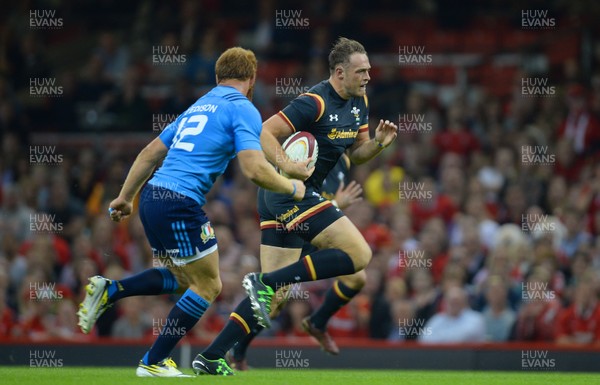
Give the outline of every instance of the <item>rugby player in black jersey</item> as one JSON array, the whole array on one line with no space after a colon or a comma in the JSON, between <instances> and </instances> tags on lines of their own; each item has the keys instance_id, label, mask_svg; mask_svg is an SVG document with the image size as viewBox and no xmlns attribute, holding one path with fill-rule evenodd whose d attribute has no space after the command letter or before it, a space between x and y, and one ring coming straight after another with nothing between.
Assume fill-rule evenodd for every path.
<instances>
[{"instance_id":1,"label":"rugby player in black jersey","mask_svg":"<svg viewBox=\"0 0 600 385\"><path fill-rule=\"evenodd\" d=\"M333 283L330 289L326 292L324 300L320 306L308 317L303 320L302 326L304 330L318 341L325 352L335 355L339 354L339 349L326 330L326 326L330 318L343 306L350 301L351 297L347 297L340 293L339 287L349 280L357 285L354 287L358 290L364 285L366 277L364 271L360 271L351 276L341 277ZM362 187L355 181L349 182L349 176L350 160L347 155L343 154L324 180L321 190L321 195L331 201L333 205L343 210L361 199ZM258 324L247 336L235 344L228 359L236 370L248 370L246 355L247 349L253 340L263 329ZM271 319L275 319L288 298L286 287L282 288L275 298L276 306L272 306L271 313ZM304 241L301 255L310 254L317 249L309 243ZM269 265L269 261L264 261L263 266ZM287 231L284 227L280 225L280 230ZM265 194L263 189L260 194Z\"/></svg>"},{"instance_id":2,"label":"rugby player in black jersey","mask_svg":"<svg viewBox=\"0 0 600 385\"><path fill-rule=\"evenodd\" d=\"M389 121L380 120L371 139L368 124L368 100L366 96L366 86L369 80L370 65L366 51L359 42L340 37L329 54L330 77L295 99L281 111L267 120L263 125L261 144L266 157L280 169L293 178L305 180L306 192L303 200L297 203L291 196L263 191L259 193L258 209L261 222L261 262L264 273L250 273L244 279L243 284L249 295L230 316L229 322L208 348L194 359L193 368L196 373L223 374L214 370L214 362L222 358L235 343L260 327L270 327L271 304L276 291L293 283L350 275L360 277L357 273L365 268L371 259L372 251L360 232L342 212L320 194L323 181L343 153L347 152L353 164L362 164L373 158L394 141L397 135L397 126ZM319 146L319 154L315 167L308 169L309 159L303 162L292 162L285 154L279 142L297 131L306 131L314 134ZM365 282L363 277L354 279L348 278L340 279L334 289L340 300L350 300ZM304 240L319 248L316 252L300 257Z\"/></svg>"}]
</instances>

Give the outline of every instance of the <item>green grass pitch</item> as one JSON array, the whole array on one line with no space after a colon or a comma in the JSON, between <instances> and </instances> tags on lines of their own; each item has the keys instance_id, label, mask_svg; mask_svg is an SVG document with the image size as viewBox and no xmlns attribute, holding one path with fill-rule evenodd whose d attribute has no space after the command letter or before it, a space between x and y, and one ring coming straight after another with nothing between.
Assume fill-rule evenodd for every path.
<instances>
[{"instance_id":1,"label":"green grass pitch","mask_svg":"<svg viewBox=\"0 0 600 385\"><path fill-rule=\"evenodd\" d=\"M172 384L193 383L263 385L338 385L387 385L391 384L412 385L463 385L467 384L484 385L558 385L562 384L575 385L583 385L600 384L600 374L553 372L485 372L390 370L337 370L301 369L257 369L240 373L231 377L201 376L194 378L135 378L135 368L77 367L47 368L12 367L0 367L0 384L9 385L90 385L101 384L118 385L141 384ZM184 370L187 374L192 374L191 370Z\"/></svg>"}]
</instances>

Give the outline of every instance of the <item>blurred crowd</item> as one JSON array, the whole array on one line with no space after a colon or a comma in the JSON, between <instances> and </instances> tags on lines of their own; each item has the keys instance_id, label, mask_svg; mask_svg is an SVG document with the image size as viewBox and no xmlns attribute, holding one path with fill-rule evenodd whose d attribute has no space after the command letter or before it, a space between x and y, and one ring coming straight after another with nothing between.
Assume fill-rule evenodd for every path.
<instances>
[{"instance_id":1,"label":"blurred crowd","mask_svg":"<svg viewBox=\"0 0 600 385\"><path fill-rule=\"evenodd\" d=\"M352 23L362 15L345 1L315 2L311 11L328 17L307 30L278 30L273 25L274 3L262 0L250 11L243 1L155 1L59 3L57 16L65 19L64 28L56 31L32 31L28 26L29 12L36 2L24 2L3 16L0 68L0 338L91 340L98 337L141 338L157 334L176 298L169 296L126 298L110 308L87 337L78 330L76 313L88 277L99 274L116 280L160 264L153 258L137 213L119 225L110 221L105 208L117 196L132 161L142 147L69 146L51 135L49 141L32 143L41 134L95 134L117 143L123 133L136 132L154 137L153 116L178 115L214 84L214 62L222 50L237 43L255 50L263 68L279 62L291 63L287 77L301 78L305 87L327 78L326 53L338 34L361 40L369 53L374 68L369 86L371 131L381 118L404 122L417 115L426 124L417 129L401 129L395 143L369 164L352 167L349 176L364 187L364 199L345 210L373 249L374 257L367 269L368 281L363 290L328 323L333 337L362 337L393 341L416 340L425 343L500 341L553 341L566 344L600 344L600 163L600 40L593 40L590 60L584 65L577 56L548 71L555 92L535 97L523 95L520 80L530 76L525 64L515 77L511 95L494 95L478 84L443 88L413 82L394 70L396 63L373 59L398 49L383 46L376 34L352 29ZM193 338L213 339L244 295L240 282L245 273L259 270L260 233L256 208L256 187L242 176L235 161L215 185L204 208L215 229L218 240L223 291L193 330ZM331 281L294 286L288 305L266 336L302 337L301 319L318 306ZM253 99L264 118L276 112L293 98L276 94L273 82L259 78ZM386 0L374 1L372 10L407 11L444 23L435 13L437 2L410 2L402 6ZM178 47L177 55L185 55L184 64L158 65L151 60L154 46ZM30 78L55 78L61 94L31 97ZM230 10L238 28L230 28L222 16ZM284 9L303 9L292 0Z\"/></svg>"}]
</instances>

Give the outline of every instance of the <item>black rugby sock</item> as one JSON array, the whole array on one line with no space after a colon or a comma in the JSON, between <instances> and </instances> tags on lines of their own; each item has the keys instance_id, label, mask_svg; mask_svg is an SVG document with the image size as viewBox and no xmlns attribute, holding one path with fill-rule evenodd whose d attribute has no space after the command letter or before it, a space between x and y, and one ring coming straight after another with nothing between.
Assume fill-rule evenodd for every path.
<instances>
[{"instance_id":1,"label":"black rugby sock","mask_svg":"<svg viewBox=\"0 0 600 385\"><path fill-rule=\"evenodd\" d=\"M288 266L272 272L262 274L262 282L276 290L288 284L298 282L312 281L351 274L355 272L354 263L348 254L338 249L325 249L317 251L311 255L307 255L296 262Z\"/></svg>"},{"instance_id":2,"label":"black rugby sock","mask_svg":"<svg viewBox=\"0 0 600 385\"><path fill-rule=\"evenodd\" d=\"M255 328L252 329L250 333L240 340L238 342L233 348L233 351L232 351L234 359L238 361L245 359L247 350L253 340L265 328L257 324Z\"/></svg>"},{"instance_id":3,"label":"black rugby sock","mask_svg":"<svg viewBox=\"0 0 600 385\"><path fill-rule=\"evenodd\" d=\"M259 327L254 315L249 298L247 296L236 308L230 315L229 320L224 328L209 346L202 352L202 356L209 360L214 360L225 357L226 352L232 348L236 343L248 335L254 329L258 329Z\"/></svg>"},{"instance_id":4,"label":"black rugby sock","mask_svg":"<svg viewBox=\"0 0 600 385\"><path fill-rule=\"evenodd\" d=\"M329 320L339 309L345 305L355 296L361 291L357 290L348 287L338 280L336 280L330 289L326 293L324 301L318 309L311 315L310 320L314 327L324 331Z\"/></svg>"}]
</instances>

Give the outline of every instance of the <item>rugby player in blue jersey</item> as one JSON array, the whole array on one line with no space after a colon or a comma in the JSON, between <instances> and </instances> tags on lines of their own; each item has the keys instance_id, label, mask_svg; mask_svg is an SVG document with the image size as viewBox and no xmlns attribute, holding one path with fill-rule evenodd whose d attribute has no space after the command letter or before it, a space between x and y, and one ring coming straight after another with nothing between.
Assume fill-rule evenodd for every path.
<instances>
[{"instance_id":1,"label":"rugby player in blue jersey","mask_svg":"<svg viewBox=\"0 0 600 385\"><path fill-rule=\"evenodd\" d=\"M237 47L226 50L218 59L215 66L217 86L195 102L139 153L127 176L119 196L109 204L110 219L119 221L131 214L134 197L141 191L139 214L154 255L171 261L168 268L152 268L131 277L118 281L99 276L92 277L86 288L86 296L78 312L80 326L85 333L89 333L99 316L117 300L130 296L184 293L169 313L165 325L176 325L179 333L173 333L164 326L155 342L139 362L135 375L143 377L176 377L185 376L169 356L177 343L196 323L220 292L221 284L219 275L217 239L209 221L202 209L206 195L215 181L225 170L229 162L237 155L242 173L260 187L301 200L305 194L305 186L301 180L283 178L267 161L261 147L260 138L262 123L260 115L250 100L256 77L257 65L255 56L251 51ZM223 358L209 362L216 371L227 372L231 370ZM298 164L309 175L308 160Z\"/></svg>"},{"instance_id":2,"label":"rugby player in blue jersey","mask_svg":"<svg viewBox=\"0 0 600 385\"><path fill-rule=\"evenodd\" d=\"M330 77L314 86L306 93L299 96L281 111L265 121L261 135L262 147L268 159L287 174L305 181L307 187L304 199L297 203L282 194L259 190L258 207L261 223L261 267L264 273L252 273L245 276L243 284L249 296L236 307L225 327L212 343L192 361L195 373L224 374L214 370L212 362L223 357L236 343L262 327L270 327L271 304L276 291L294 283L317 280L341 276L334 286L327 311L304 321L303 328L318 340L324 349L331 346L325 328L328 317L355 296L365 282L364 274L354 274L363 270L371 259L372 251L360 232L342 212L320 194L324 179L346 151L353 164L365 163L379 154L397 138L397 126L389 121L380 120L374 131L374 137L370 138L366 86L370 79L369 72L371 68L366 51L359 42L340 37L329 53ZM278 154L284 153L279 142L296 131L307 131L314 135L318 143L319 153L314 171L309 174L306 169ZM315 252L301 257L303 242L309 242L319 249Z\"/></svg>"}]
</instances>

